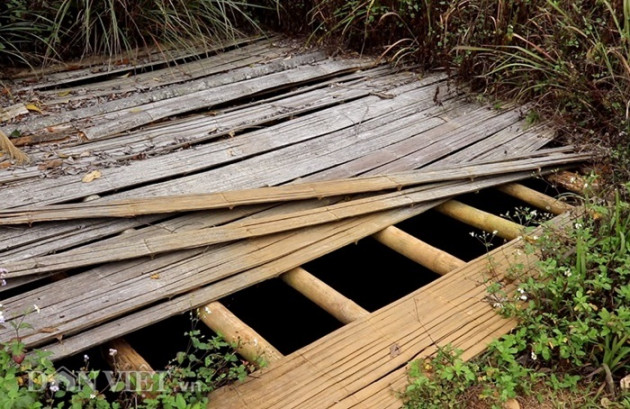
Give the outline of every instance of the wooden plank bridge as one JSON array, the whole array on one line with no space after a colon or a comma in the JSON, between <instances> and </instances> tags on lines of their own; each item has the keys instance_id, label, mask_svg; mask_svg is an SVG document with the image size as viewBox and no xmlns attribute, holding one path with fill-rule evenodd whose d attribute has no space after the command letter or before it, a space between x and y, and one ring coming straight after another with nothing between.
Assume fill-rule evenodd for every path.
<instances>
[{"instance_id":1,"label":"wooden plank bridge","mask_svg":"<svg viewBox=\"0 0 630 409\"><path fill-rule=\"evenodd\" d=\"M319 50L303 50L292 40L252 38L230 43L211 51L169 54L170 64L155 50L139 56L133 64L74 66L74 70L48 69L42 79L19 73L9 83L16 94L37 102L38 112L18 103L1 111L0 129L31 157L30 164L18 166L6 157L0 164L0 267L6 270L0 293L7 321L27 320L33 326L19 334L27 347L49 350L57 360L106 343L116 346L132 365L150 367L121 337L194 308L213 330L240 342L239 352L249 360L262 356L271 363L248 381L213 393L211 406L252 408L399 407L398 392L405 386L405 364L449 342L465 350L467 359L481 351L492 338L508 332L515 324L498 316L484 299L489 257L493 258L492 277L499 280L513 262L531 266L536 259L519 250L523 226L453 200L454 196L493 187L554 214L566 213L572 206L515 183L589 158L566 147L548 147L554 132L544 124L528 125L522 107L493 108L473 101L440 73L419 75L361 57L331 58ZM444 277L377 311L369 312L302 268L303 264L369 236ZM255 284L278 277L346 325L286 357L217 301ZM510 241L487 256L466 262L413 237L393 225L433 209ZM0 341L8 341L16 334L10 327L0 331Z\"/></svg>"}]
</instances>

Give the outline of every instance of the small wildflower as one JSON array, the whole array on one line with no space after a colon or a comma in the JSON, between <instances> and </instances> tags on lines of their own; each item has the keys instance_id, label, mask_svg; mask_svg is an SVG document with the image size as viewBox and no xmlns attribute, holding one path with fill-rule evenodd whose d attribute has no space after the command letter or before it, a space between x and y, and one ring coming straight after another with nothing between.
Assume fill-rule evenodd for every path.
<instances>
[{"instance_id":1,"label":"small wildflower","mask_svg":"<svg viewBox=\"0 0 630 409\"><path fill-rule=\"evenodd\" d=\"M89 398L91 399L95 399L96 398L96 394L90 394Z\"/></svg>"},{"instance_id":2,"label":"small wildflower","mask_svg":"<svg viewBox=\"0 0 630 409\"><path fill-rule=\"evenodd\" d=\"M475 232L471 231L470 233L469 231L469 235L472 237L475 237Z\"/></svg>"},{"instance_id":3,"label":"small wildflower","mask_svg":"<svg viewBox=\"0 0 630 409\"><path fill-rule=\"evenodd\" d=\"M54 393L55 392L59 391L59 386L57 385L53 382L49 387L49 390Z\"/></svg>"},{"instance_id":4,"label":"small wildflower","mask_svg":"<svg viewBox=\"0 0 630 409\"><path fill-rule=\"evenodd\" d=\"M496 236L497 235L499 231L497 230L493 230L492 234Z\"/></svg>"},{"instance_id":5,"label":"small wildflower","mask_svg":"<svg viewBox=\"0 0 630 409\"><path fill-rule=\"evenodd\" d=\"M575 229L582 229L583 225L580 223L575 223L574 225Z\"/></svg>"},{"instance_id":6,"label":"small wildflower","mask_svg":"<svg viewBox=\"0 0 630 409\"><path fill-rule=\"evenodd\" d=\"M565 276L567 277L571 277L572 273L571 274L571 270L567 269L564 273Z\"/></svg>"},{"instance_id":7,"label":"small wildflower","mask_svg":"<svg viewBox=\"0 0 630 409\"><path fill-rule=\"evenodd\" d=\"M109 350L109 356L114 356L118 353L117 349L111 348Z\"/></svg>"},{"instance_id":8,"label":"small wildflower","mask_svg":"<svg viewBox=\"0 0 630 409\"><path fill-rule=\"evenodd\" d=\"M33 307L37 314L39 314L41 310L40 309L36 304L33 304Z\"/></svg>"},{"instance_id":9,"label":"small wildflower","mask_svg":"<svg viewBox=\"0 0 630 409\"><path fill-rule=\"evenodd\" d=\"M535 361L536 359L537 361L537 355L532 351L530 355L531 359Z\"/></svg>"},{"instance_id":10,"label":"small wildflower","mask_svg":"<svg viewBox=\"0 0 630 409\"><path fill-rule=\"evenodd\" d=\"M527 295L524 294L520 296L520 300L525 301L527 301L528 298Z\"/></svg>"},{"instance_id":11,"label":"small wildflower","mask_svg":"<svg viewBox=\"0 0 630 409\"><path fill-rule=\"evenodd\" d=\"M83 359L85 362L89 361L90 358L89 357L87 354L84 354Z\"/></svg>"},{"instance_id":12,"label":"small wildflower","mask_svg":"<svg viewBox=\"0 0 630 409\"><path fill-rule=\"evenodd\" d=\"M525 292L525 290L521 288L518 288L517 290L520 294L524 294Z\"/></svg>"},{"instance_id":13,"label":"small wildflower","mask_svg":"<svg viewBox=\"0 0 630 409\"><path fill-rule=\"evenodd\" d=\"M210 307L205 306L207 307L204 307L204 311L208 314L212 313L210 312L212 311L208 308Z\"/></svg>"}]
</instances>

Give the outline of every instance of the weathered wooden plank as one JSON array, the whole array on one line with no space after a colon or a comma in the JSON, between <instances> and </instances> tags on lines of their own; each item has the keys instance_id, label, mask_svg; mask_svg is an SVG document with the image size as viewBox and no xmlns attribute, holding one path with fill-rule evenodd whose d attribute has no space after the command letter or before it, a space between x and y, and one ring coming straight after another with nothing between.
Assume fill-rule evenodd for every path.
<instances>
[{"instance_id":1,"label":"weathered wooden plank","mask_svg":"<svg viewBox=\"0 0 630 409\"><path fill-rule=\"evenodd\" d=\"M263 39L259 35L251 37L232 39L212 45L200 43L184 49L180 47L173 48L152 46L142 49L130 50L116 57L104 56L94 56L71 62L44 67L35 70L31 69L12 74L11 78L26 83L34 83L19 90L21 91L31 91L70 84L88 79L95 80L115 74L122 74L144 70L151 70L155 67L167 64L178 64L190 59L198 58L219 52L228 48L242 46Z\"/></svg>"},{"instance_id":2,"label":"weathered wooden plank","mask_svg":"<svg viewBox=\"0 0 630 409\"><path fill-rule=\"evenodd\" d=\"M257 159L253 163L246 161L209 172L206 177L195 176L186 178L186 181L190 180L189 186L198 189L206 185L208 191L260 186L262 184L279 184L288 182L297 177L314 172L313 164L317 164L319 169L325 169L335 163L348 161L370 152L385 148L392 137L398 138L405 137L403 124L397 125L394 118L406 116L406 109L398 109L390 114L394 116L383 117L379 122L380 131L376 131L376 125L373 131L366 131L359 139L354 131L332 133L326 136L330 143L344 142L342 146L351 145L347 148L334 150L327 154L327 143L308 143L306 150L317 155L318 159L315 163L300 153L296 146L289 148L290 152L296 151L296 154L285 155L281 152L274 152ZM19 242L34 242L46 237L53 239L58 234L66 234L65 246L72 244L76 245L100 237L99 232L92 229L92 221L40 228L36 226L23 232L19 237ZM267 175L280 164L286 164L286 166L281 173L275 172L273 179L263 180L244 176L252 173L252 168ZM26 253L28 257L49 252L49 250L42 252L31 247ZM368 120L361 125L364 130L373 127ZM388 134L389 129L400 129L400 133ZM135 191L131 191L124 194L117 194L110 197L122 197ZM411 123L416 122L422 118L422 114L417 118L411 117ZM111 227L112 231L119 232L125 229ZM344 176L351 176L355 173L349 172ZM169 190L157 190L163 194ZM366 148L361 148L362 144L368 144ZM412 94L414 100L420 97ZM350 140L354 145L344 143ZM432 104L420 101L420 104ZM410 109L419 109L413 105ZM10 231L6 237L10 239ZM310 180L316 176L309 176ZM173 188L168 184L168 189ZM124 228L133 227L128 225Z\"/></svg>"},{"instance_id":3,"label":"weathered wooden plank","mask_svg":"<svg viewBox=\"0 0 630 409\"><path fill-rule=\"evenodd\" d=\"M0 107L0 122L10 121L14 118L19 116L28 114L29 112L24 104L16 104L6 107Z\"/></svg>"},{"instance_id":4,"label":"weathered wooden plank","mask_svg":"<svg viewBox=\"0 0 630 409\"><path fill-rule=\"evenodd\" d=\"M285 120L365 96L375 92L385 92L391 88L418 79L410 73L393 74L386 66L336 78L340 83L330 81L300 88L289 93L248 104L220 112L213 116L201 115L183 120L158 124L136 132L107 139L86 143L70 142L62 144L58 151L58 156L72 159L62 159L66 166L110 167L121 161L138 158L144 155L164 154L174 150L213 140L250 129L276 123L280 120ZM6 170L0 174L0 184L39 177L47 172L38 168L46 167L50 160L50 149L46 147L39 149L37 145L28 150L32 166ZM442 76L431 76L438 83ZM391 73L384 78L383 73Z\"/></svg>"},{"instance_id":5,"label":"weathered wooden plank","mask_svg":"<svg viewBox=\"0 0 630 409\"><path fill-rule=\"evenodd\" d=\"M577 154L564 154L520 160L516 156L502 163L498 162L459 167L452 166L440 169L411 171L378 176L366 176L349 179L344 179L242 190L237 190L197 195L173 196L120 200L103 203L93 202L42 207L24 208L17 210L0 210L0 225L27 224L44 221L65 220L110 217L132 217L141 215L227 208L231 209L238 206L291 201L367 193L406 188L423 184L477 178L519 171L534 171L547 166L564 165L584 160L591 156L587 152Z\"/></svg>"},{"instance_id":6,"label":"weathered wooden plank","mask_svg":"<svg viewBox=\"0 0 630 409\"><path fill-rule=\"evenodd\" d=\"M264 163L269 157L261 154L269 151L274 156L283 157L286 163L287 151L299 150L295 154L303 157L304 150L318 148L312 153L337 149L361 141L367 144L377 143L378 139L373 137L376 132L382 133L385 125L396 131L398 127L415 125L418 133L439 124L442 120L430 117L436 110L430 97L431 91L421 87L401 95L402 101L409 101L405 98L414 98L414 103L400 107L401 100L382 100L376 96L371 96L326 110L313 113L292 121L245 134L239 137L217 141L209 145L160 157L132 163L126 167L110 169L103 173L103 177L90 183L82 183L81 178L76 176L61 177L53 180L41 180L21 184L12 188L8 200L0 204L3 209L35 203L46 204L75 199L188 173L196 172L230 162L252 157L247 163L242 162L215 170L232 179L233 167L248 168L250 175L253 169L252 162ZM198 182L212 176L210 171L206 173L185 178L173 183L165 182L147 188L152 196L154 191L171 192L172 188L195 185L198 189L204 185ZM410 135L408 131L396 134L398 138ZM415 124L419 119L425 119L423 123ZM359 136L357 127L364 133ZM296 166L293 159L289 166ZM418 110L422 112L409 115ZM294 145L299 142L306 142L299 145Z\"/></svg>"},{"instance_id":7,"label":"weathered wooden plank","mask_svg":"<svg viewBox=\"0 0 630 409\"><path fill-rule=\"evenodd\" d=\"M184 82L203 77L257 64L269 62L274 59L287 57L295 47L272 47L270 42L258 42L253 44L190 62L172 64L168 67L132 75L128 72L116 78L85 84L64 87L62 91L56 89L39 92L46 100L45 105L49 107L57 104L63 104L105 96L109 99L113 99L119 94L142 91Z\"/></svg>"},{"instance_id":8,"label":"weathered wooden plank","mask_svg":"<svg viewBox=\"0 0 630 409\"><path fill-rule=\"evenodd\" d=\"M320 52L307 53L288 60L274 61L259 67L237 69L232 72L195 80L182 84L177 84L164 88L133 95L129 97L106 102L96 103L87 107L73 110L65 110L54 115L38 118L15 125L15 129L19 130L22 134L27 134L56 125L84 120L90 120L114 111L130 108L170 98L183 96L192 93L253 79L284 70L292 69L301 65L321 60L326 56Z\"/></svg>"},{"instance_id":9,"label":"weathered wooden plank","mask_svg":"<svg viewBox=\"0 0 630 409\"><path fill-rule=\"evenodd\" d=\"M251 79L231 84L172 97L164 100L106 113L98 124L81 130L86 138L92 140L106 137L166 118L202 109L207 109L217 105L263 92L275 91L302 84L311 81L371 67L375 64L369 60L340 60L305 66L299 66L289 70L267 75L261 78Z\"/></svg>"}]
</instances>

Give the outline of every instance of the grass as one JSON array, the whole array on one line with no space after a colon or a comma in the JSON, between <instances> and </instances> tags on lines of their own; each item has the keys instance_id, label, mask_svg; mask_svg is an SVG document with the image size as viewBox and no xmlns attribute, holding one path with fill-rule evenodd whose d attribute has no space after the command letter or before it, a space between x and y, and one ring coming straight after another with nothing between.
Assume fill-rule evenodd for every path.
<instances>
[{"instance_id":1,"label":"grass","mask_svg":"<svg viewBox=\"0 0 630 409\"><path fill-rule=\"evenodd\" d=\"M516 266L508 281L519 288L513 293L505 292L506 282L493 283L488 287L495 300L504 300L495 305L504 315L517 318L520 324L513 332L492 342L486 353L470 362L463 362L460 352L449 346L443 348L433 357L414 362L409 371L410 384L405 394L406 408L499 408L511 399L529 403L534 407L601 407L603 401L609 408L630 408L630 391L620 389L620 379L630 374L630 205L617 194L613 204L597 205L595 200L586 203L587 212L566 231L550 230L534 244L528 244L527 251L540 253L542 259L534 273L521 274Z\"/></svg>"},{"instance_id":2,"label":"grass","mask_svg":"<svg viewBox=\"0 0 630 409\"><path fill-rule=\"evenodd\" d=\"M447 1L425 0L349 0L316 0L310 13L313 40L336 43L341 46L373 51L396 62L413 62L427 69L445 68L472 86L474 90L519 101L534 102L539 112L556 119L567 136L581 135L578 142L604 143L608 146L627 145L630 124L630 0L461 0Z\"/></svg>"},{"instance_id":3,"label":"grass","mask_svg":"<svg viewBox=\"0 0 630 409\"><path fill-rule=\"evenodd\" d=\"M191 43L214 43L242 35L244 31L262 31L252 13L264 7L272 8L277 6L276 0L269 0L264 4L246 0L54 0L9 0L0 6L0 54L8 64L42 64L57 60L99 54L113 56L145 46L171 44L181 48L190 47Z\"/></svg>"}]
</instances>

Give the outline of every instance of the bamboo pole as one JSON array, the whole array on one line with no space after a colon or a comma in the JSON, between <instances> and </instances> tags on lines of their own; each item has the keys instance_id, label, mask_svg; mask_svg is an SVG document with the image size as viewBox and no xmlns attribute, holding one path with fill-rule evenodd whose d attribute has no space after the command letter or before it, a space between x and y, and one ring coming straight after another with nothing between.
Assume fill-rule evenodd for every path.
<instances>
[{"instance_id":1,"label":"bamboo pole","mask_svg":"<svg viewBox=\"0 0 630 409\"><path fill-rule=\"evenodd\" d=\"M332 315L341 322L346 324L365 316L369 315L369 312L325 283L302 268L298 267L283 274L280 277L284 282L302 294L323 309Z\"/></svg>"},{"instance_id":2,"label":"bamboo pole","mask_svg":"<svg viewBox=\"0 0 630 409\"><path fill-rule=\"evenodd\" d=\"M440 249L436 248L393 226L391 226L373 235L376 240L395 251L425 267L438 274L443 275L466 264L465 262Z\"/></svg>"},{"instance_id":3,"label":"bamboo pole","mask_svg":"<svg viewBox=\"0 0 630 409\"><path fill-rule=\"evenodd\" d=\"M517 183L509 183L509 184L498 186L497 189L502 192L513 197L523 201L533 206L551 213L558 215L571 210L574 207L564 202L525 186Z\"/></svg>"},{"instance_id":4,"label":"bamboo pole","mask_svg":"<svg viewBox=\"0 0 630 409\"><path fill-rule=\"evenodd\" d=\"M148 362L123 338L119 338L109 342L108 361L112 367L114 369L118 371L141 371L151 373L155 372L154 371Z\"/></svg>"},{"instance_id":5,"label":"bamboo pole","mask_svg":"<svg viewBox=\"0 0 630 409\"><path fill-rule=\"evenodd\" d=\"M482 230L495 234L500 237L508 240L512 240L522 235L524 226L518 224L487 212L475 208L455 200L451 200L436 207L435 209L443 214Z\"/></svg>"},{"instance_id":6,"label":"bamboo pole","mask_svg":"<svg viewBox=\"0 0 630 409\"><path fill-rule=\"evenodd\" d=\"M119 338L113 340L108 343L107 360L111 368L121 376L120 380L126 383L125 388L134 390L143 398L153 398L157 395L153 390L153 376L155 372L148 362L123 338Z\"/></svg>"},{"instance_id":7,"label":"bamboo pole","mask_svg":"<svg viewBox=\"0 0 630 409\"><path fill-rule=\"evenodd\" d=\"M250 362L259 363L261 358L266 362L272 362L284 357L281 353L253 329L243 322L218 301L214 301L199 309L199 318L210 328L216 333L221 335L229 342L237 344L236 351L244 358Z\"/></svg>"}]
</instances>

